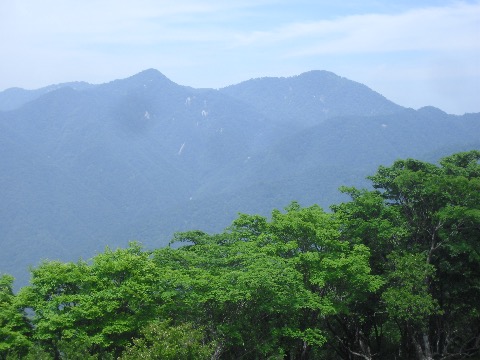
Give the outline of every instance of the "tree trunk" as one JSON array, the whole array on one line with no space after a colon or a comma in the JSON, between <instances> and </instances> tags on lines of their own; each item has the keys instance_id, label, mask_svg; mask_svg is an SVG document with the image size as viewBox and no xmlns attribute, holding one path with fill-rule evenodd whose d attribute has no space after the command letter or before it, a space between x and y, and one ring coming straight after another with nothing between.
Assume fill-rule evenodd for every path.
<instances>
[{"instance_id":1,"label":"tree trunk","mask_svg":"<svg viewBox=\"0 0 480 360\"><path fill-rule=\"evenodd\" d=\"M222 354L224 349L223 350L223 345L224 344L220 343L216 346L214 354L212 355L211 360L216 360L220 359L221 355Z\"/></svg>"},{"instance_id":2,"label":"tree trunk","mask_svg":"<svg viewBox=\"0 0 480 360\"><path fill-rule=\"evenodd\" d=\"M420 343L414 336L414 344L418 360L433 360L433 359L430 346L430 342L427 334L423 333L421 336ZM421 342L422 344L423 342L423 348L422 346Z\"/></svg>"}]
</instances>

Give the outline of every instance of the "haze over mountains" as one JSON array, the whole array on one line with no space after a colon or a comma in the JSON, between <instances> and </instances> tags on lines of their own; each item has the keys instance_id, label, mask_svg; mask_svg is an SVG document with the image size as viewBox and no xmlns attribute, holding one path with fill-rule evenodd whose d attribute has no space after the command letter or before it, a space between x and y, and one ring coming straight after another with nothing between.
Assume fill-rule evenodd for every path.
<instances>
[{"instance_id":1,"label":"haze over mountains","mask_svg":"<svg viewBox=\"0 0 480 360\"><path fill-rule=\"evenodd\" d=\"M150 69L129 78L99 85L78 82L56 85L36 90L10 89L0 93L0 246L0 271L14 274L22 285L26 281L28 265L35 265L42 259L76 260L80 257L88 258L109 247L124 246L131 240L139 240L149 248L167 245L173 232L194 229L221 231L239 212L269 214L272 208L283 208L293 199L304 205L316 203L326 207L343 199L337 188L342 185L365 186L364 178L374 172L380 164L389 165L394 159L409 157L432 161L453 152L480 148L480 113L460 116L450 115L431 107L414 110L401 107L365 86L325 71L313 71L289 78L264 78L251 80L221 89L196 89L175 84L157 71Z\"/></svg>"}]
</instances>

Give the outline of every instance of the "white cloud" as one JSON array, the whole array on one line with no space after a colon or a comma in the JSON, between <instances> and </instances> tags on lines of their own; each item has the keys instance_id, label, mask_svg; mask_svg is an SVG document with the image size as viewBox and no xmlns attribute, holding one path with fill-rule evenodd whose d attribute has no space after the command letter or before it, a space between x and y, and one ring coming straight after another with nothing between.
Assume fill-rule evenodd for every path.
<instances>
[{"instance_id":1,"label":"white cloud","mask_svg":"<svg viewBox=\"0 0 480 360\"><path fill-rule=\"evenodd\" d=\"M303 56L325 54L370 53L401 51L433 51L480 50L480 3L470 4L461 2L450 6L421 8L395 15L381 14L372 14L341 17L333 20L324 20L306 23L293 23L270 31L246 33L238 35L234 46L276 46L280 43L298 43L288 47L291 56Z\"/></svg>"},{"instance_id":2,"label":"white cloud","mask_svg":"<svg viewBox=\"0 0 480 360\"><path fill-rule=\"evenodd\" d=\"M120 44L143 44L160 43L166 41L199 41L212 42L226 39L229 35L228 26L218 30L230 18L239 16L243 10L268 2L264 0L237 2L228 2L217 0L186 0L180 1L156 0L103 0L99 1L87 0L82 1L52 0L39 1L33 0L20 0L0 4L0 27L3 46L9 45L13 48L35 46L56 48L77 46L91 43Z\"/></svg>"}]
</instances>

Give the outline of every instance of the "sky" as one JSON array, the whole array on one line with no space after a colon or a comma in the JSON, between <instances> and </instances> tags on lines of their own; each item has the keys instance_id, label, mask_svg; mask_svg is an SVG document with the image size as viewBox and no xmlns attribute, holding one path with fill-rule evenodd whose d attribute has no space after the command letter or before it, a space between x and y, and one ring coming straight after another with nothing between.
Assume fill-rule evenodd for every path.
<instances>
[{"instance_id":1,"label":"sky","mask_svg":"<svg viewBox=\"0 0 480 360\"><path fill-rule=\"evenodd\" d=\"M71 81L84 81L97 84L128 77L148 68L155 68L177 84L201 88L219 88L254 78L267 76L288 77L312 70L329 70L338 75L364 84L400 105L417 109L424 106L435 106L449 113L480 112L480 0L328 0L78 0L0 0L0 91L12 87L34 89L53 84Z\"/></svg>"}]
</instances>

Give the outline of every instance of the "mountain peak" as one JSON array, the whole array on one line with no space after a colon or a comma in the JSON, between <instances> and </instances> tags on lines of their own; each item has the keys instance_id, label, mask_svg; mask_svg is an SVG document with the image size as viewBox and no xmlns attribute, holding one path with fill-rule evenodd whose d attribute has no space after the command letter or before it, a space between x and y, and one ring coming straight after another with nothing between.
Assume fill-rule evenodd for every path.
<instances>
[{"instance_id":1,"label":"mountain peak","mask_svg":"<svg viewBox=\"0 0 480 360\"><path fill-rule=\"evenodd\" d=\"M311 77L320 78L318 77L325 78L341 78L341 77L334 73L329 71L323 70L312 70L305 72L293 77L302 78Z\"/></svg>"},{"instance_id":2,"label":"mountain peak","mask_svg":"<svg viewBox=\"0 0 480 360\"><path fill-rule=\"evenodd\" d=\"M418 109L418 112L425 114L428 114L434 116L444 116L448 114L446 113L442 110L433 106L425 106Z\"/></svg>"},{"instance_id":3,"label":"mountain peak","mask_svg":"<svg viewBox=\"0 0 480 360\"><path fill-rule=\"evenodd\" d=\"M151 68L142 71L132 76L122 79L118 79L102 85L100 88L103 90L124 91L130 91L133 89L146 88L151 89L152 87L159 88L170 88L174 87L178 85L169 79L159 71L155 69Z\"/></svg>"},{"instance_id":4,"label":"mountain peak","mask_svg":"<svg viewBox=\"0 0 480 360\"><path fill-rule=\"evenodd\" d=\"M160 81L158 80L164 81L173 82L169 79L159 71L155 69L151 68L142 71L126 79L132 79L144 81Z\"/></svg>"}]
</instances>

